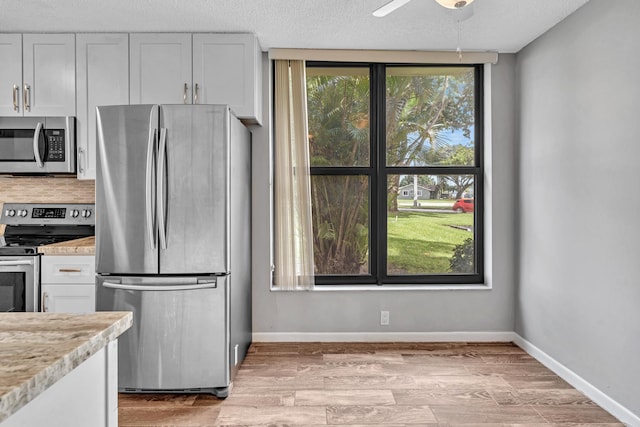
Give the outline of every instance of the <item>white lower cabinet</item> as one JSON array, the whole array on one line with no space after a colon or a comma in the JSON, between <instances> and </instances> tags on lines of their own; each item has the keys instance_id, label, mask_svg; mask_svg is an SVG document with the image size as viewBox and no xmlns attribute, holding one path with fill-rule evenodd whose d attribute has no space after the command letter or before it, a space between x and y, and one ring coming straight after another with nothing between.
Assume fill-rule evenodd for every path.
<instances>
[{"instance_id":1,"label":"white lower cabinet","mask_svg":"<svg viewBox=\"0 0 640 427\"><path fill-rule=\"evenodd\" d=\"M86 255L58 256L44 255L42 259L41 272L41 312L86 313L95 312L95 257Z\"/></svg>"},{"instance_id":2,"label":"white lower cabinet","mask_svg":"<svg viewBox=\"0 0 640 427\"><path fill-rule=\"evenodd\" d=\"M118 350L117 341L112 341L105 347L99 350L69 373L53 384L14 414L4 421L0 423L0 427L108 427L118 427L117 385L118 371L117 356Z\"/></svg>"},{"instance_id":3,"label":"white lower cabinet","mask_svg":"<svg viewBox=\"0 0 640 427\"><path fill-rule=\"evenodd\" d=\"M42 287L42 312L69 313L89 313L95 311L95 284L74 284L70 285L60 284L43 284Z\"/></svg>"}]
</instances>

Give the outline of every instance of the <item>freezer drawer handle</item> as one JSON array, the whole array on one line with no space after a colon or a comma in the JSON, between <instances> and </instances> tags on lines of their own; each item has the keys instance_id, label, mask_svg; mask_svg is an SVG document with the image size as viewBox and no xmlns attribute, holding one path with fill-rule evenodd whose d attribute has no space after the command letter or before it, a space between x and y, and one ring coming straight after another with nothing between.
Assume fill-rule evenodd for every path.
<instances>
[{"instance_id":1,"label":"freezer drawer handle","mask_svg":"<svg viewBox=\"0 0 640 427\"><path fill-rule=\"evenodd\" d=\"M118 283L108 282L106 281L101 284L107 288L126 290L149 291L173 291L196 290L214 288L218 287L216 281L200 281L196 284L190 284L186 285L178 284L162 286L129 285Z\"/></svg>"},{"instance_id":2,"label":"freezer drawer handle","mask_svg":"<svg viewBox=\"0 0 640 427\"><path fill-rule=\"evenodd\" d=\"M29 265L33 265L33 261L29 260L17 260L13 261L0 261L0 266L10 266Z\"/></svg>"}]
</instances>

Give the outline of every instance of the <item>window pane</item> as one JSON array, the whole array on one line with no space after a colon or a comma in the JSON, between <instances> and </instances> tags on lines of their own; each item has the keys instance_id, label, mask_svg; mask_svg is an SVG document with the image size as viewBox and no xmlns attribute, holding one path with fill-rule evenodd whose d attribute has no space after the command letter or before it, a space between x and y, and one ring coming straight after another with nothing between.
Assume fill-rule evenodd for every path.
<instances>
[{"instance_id":1,"label":"window pane","mask_svg":"<svg viewBox=\"0 0 640 427\"><path fill-rule=\"evenodd\" d=\"M370 126L369 122L370 112L370 88L369 69L364 67L342 68L324 68L308 67L307 72L307 88L310 154L312 166L368 166L370 157Z\"/></svg>"},{"instance_id":2,"label":"window pane","mask_svg":"<svg viewBox=\"0 0 640 427\"><path fill-rule=\"evenodd\" d=\"M314 239L314 257L316 274L323 275L356 275L369 273L369 208L368 204L369 194L369 187L368 176L312 176L312 207Z\"/></svg>"},{"instance_id":3,"label":"window pane","mask_svg":"<svg viewBox=\"0 0 640 427\"><path fill-rule=\"evenodd\" d=\"M474 165L474 116L475 112L474 87L474 69L470 67L411 67L388 67L386 81L386 160L388 166L411 166L448 165L455 166Z\"/></svg>"},{"instance_id":4,"label":"window pane","mask_svg":"<svg viewBox=\"0 0 640 427\"><path fill-rule=\"evenodd\" d=\"M387 275L445 274L450 273L476 273L474 258L474 178L470 175L443 176L439 175L389 175L387 183L388 187L387 246Z\"/></svg>"}]
</instances>

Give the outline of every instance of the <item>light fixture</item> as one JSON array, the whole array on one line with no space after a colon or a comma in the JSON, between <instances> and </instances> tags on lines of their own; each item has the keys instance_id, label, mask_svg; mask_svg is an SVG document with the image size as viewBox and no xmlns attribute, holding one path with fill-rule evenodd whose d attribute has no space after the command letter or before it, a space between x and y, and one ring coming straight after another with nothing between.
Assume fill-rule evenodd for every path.
<instances>
[{"instance_id":1,"label":"light fixture","mask_svg":"<svg viewBox=\"0 0 640 427\"><path fill-rule=\"evenodd\" d=\"M453 9L461 9L470 4L475 0L434 0L442 6L446 8Z\"/></svg>"},{"instance_id":2,"label":"light fixture","mask_svg":"<svg viewBox=\"0 0 640 427\"><path fill-rule=\"evenodd\" d=\"M391 0L371 13L377 17L383 17L387 15L411 1L412 0ZM460 10L471 4L475 0L434 0L442 6L449 9L455 9Z\"/></svg>"}]
</instances>

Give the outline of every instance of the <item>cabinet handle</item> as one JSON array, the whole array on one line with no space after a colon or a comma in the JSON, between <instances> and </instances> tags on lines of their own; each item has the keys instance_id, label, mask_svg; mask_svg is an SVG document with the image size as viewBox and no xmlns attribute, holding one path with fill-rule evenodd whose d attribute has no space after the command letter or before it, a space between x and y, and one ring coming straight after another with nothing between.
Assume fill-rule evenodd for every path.
<instances>
[{"instance_id":1,"label":"cabinet handle","mask_svg":"<svg viewBox=\"0 0 640 427\"><path fill-rule=\"evenodd\" d=\"M48 297L47 291L42 293L41 312L47 312L48 310L48 308L46 304L46 301Z\"/></svg>"},{"instance_id":2,"label":"cabinet handle","mask_svg":"<svg viewBox=\"0 0 640 427\"><path fill-rule=\"evenodd\" d=\"M60 268L58 271L62 273L81 273L82 271L82 269L74 268Z\"/></svg>"},{"instance_id":3,"label":"cabinet handle","mask_svg":"<svg viewBox=\"0 0 640 427\"><path fill-rule=\"evenodd\" d=\"M14 84L13 87L13 105L14 111L19 112L18 98L19 96L19 86Z\"/></svg>"},{"instance_id":4,"label":"cabinet handle","mask_svg":"<svg viewBox=\"0 0 640 427\"><path fill-rule=\"evenodd\" d=\"M187 95L188 87L187 83L184 83L183 94L183 103L186 104L187 104Z\"/></svg>"},{"instance_id":5,"label":"cabinet handle","mask_svg":"<svg viewBox=\"0 0 640 427\"><path fill-rule=\"evenodd\" d=\"M78 161L79 171L80 173L84 173L84 166L83 168L84 162L85 150L82 148L78 148L78 154L79 152Z\"/></svg>"},{"instance_id":6,"label":"cabinet handle","mask_svg":"<svg viewBox=\"0 0 640 427\"><path fill-rule=\"evenodd\" d=\"M24 85L23 98L23 105L25 110L27 111L31 111L30 98L30 85L26 84Z\"/></svg>"},{"instance_id":7,"label":"cabinet handle","mask_svg":"<svg viewBox=\"0 0 640 427\"><path fill-rule=\"evenodd\" d=\"M199 86L196 82L195 87L194 104L198 104L198 96Z\"/></svg>"}]
</instances>

